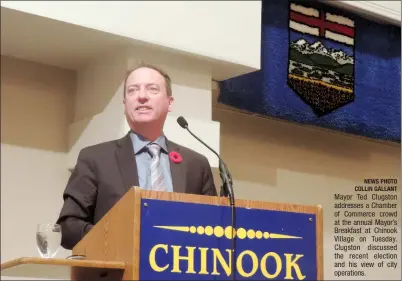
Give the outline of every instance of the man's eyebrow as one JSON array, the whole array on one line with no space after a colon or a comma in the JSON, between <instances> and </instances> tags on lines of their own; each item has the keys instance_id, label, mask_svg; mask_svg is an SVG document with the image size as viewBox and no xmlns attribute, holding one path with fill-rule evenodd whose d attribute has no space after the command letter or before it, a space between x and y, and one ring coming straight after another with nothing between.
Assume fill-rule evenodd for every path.
<instances>
[{"instance_id":1,"label":"man's eyebrow","mask_svg":"<svg viewBox=\"0 0 402 281\"><path fill-rule=\"evenodd\" d=\"M144 85L148 86L152 85L159 86L159 84L157 83L147 83ZM138 82L137 84L127 84L127 87L132 86L139 86Z\"/></svg>"}]
</instances>

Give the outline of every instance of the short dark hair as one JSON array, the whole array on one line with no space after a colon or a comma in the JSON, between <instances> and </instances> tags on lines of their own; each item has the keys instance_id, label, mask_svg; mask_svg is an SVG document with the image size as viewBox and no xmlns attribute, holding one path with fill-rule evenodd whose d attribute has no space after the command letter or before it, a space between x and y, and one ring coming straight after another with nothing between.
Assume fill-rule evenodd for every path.
<instances>
[{"instance_id":1,"label":"short dark hair","mask_svg":"<svg viewBox=\"0 0 402 281\"><path fill-rule=\"evenodd\" d=\"M171 80L169 76L165 71L158 67L150 64L144 63L140 63L140 64L133 68L128 71L125 78L124 83L124 95L123 95L125 98L126 88L126 83L129 76L136 70L142 68L149 68L154 70L161 74L165 80L167 94L168 96L172 96Z\"/></svg>"}]
</instances>

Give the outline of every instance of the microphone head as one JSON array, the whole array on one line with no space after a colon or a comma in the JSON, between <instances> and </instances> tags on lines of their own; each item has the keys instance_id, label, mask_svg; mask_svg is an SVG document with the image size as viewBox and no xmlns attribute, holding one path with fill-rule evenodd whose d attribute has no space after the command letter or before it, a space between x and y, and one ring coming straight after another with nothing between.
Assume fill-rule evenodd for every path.
<instances>
[{"instance_id":1,"label":"microphone head","mask_svg":"<svg viewBox=\"0 0 402 281\"><path fill-rule=\"evenodd\" d=\"M185 118L181 116L177 118L177 122L182 128L186 128L188 125L188 124Z\"/></svg>"}]
</instances>

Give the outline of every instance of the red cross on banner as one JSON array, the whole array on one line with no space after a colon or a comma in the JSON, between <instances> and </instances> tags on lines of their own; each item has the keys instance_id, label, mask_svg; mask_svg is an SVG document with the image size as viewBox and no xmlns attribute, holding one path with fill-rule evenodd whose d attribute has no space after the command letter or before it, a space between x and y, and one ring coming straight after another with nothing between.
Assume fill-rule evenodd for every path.
<instances>
[{"instance_id":1,"label":"red cross on banner","mask_svg":"<svg viewBox=\"0 0 402 281\"><path fill-rule=\"evenodd\" d=\"M345 44L352 45L354 44L354 22L349 19L342 16L329 13L306 7L300 5L292 4L290 14L290 28L296 31L322 37L340 42Z\"/></svg>"}]
</instances>

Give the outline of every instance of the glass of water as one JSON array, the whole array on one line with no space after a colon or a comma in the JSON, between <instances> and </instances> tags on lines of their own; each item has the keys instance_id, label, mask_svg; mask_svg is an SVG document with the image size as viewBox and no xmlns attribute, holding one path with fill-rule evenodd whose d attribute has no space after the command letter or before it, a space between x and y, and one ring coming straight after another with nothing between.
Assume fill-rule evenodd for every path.
<instances>
[{"instance_id":1,"label":"glass of water","mask_svg":"<svg viewBox=\"0 0 402 281\"><path fill-rule=\"evenodd\" d=\"M61 226L57 224L46 223L44 224L38 224L36 234L37 248L42 258L52 258L56 255L60 248L61 240Z\"/></svg>"}]
</instances>

